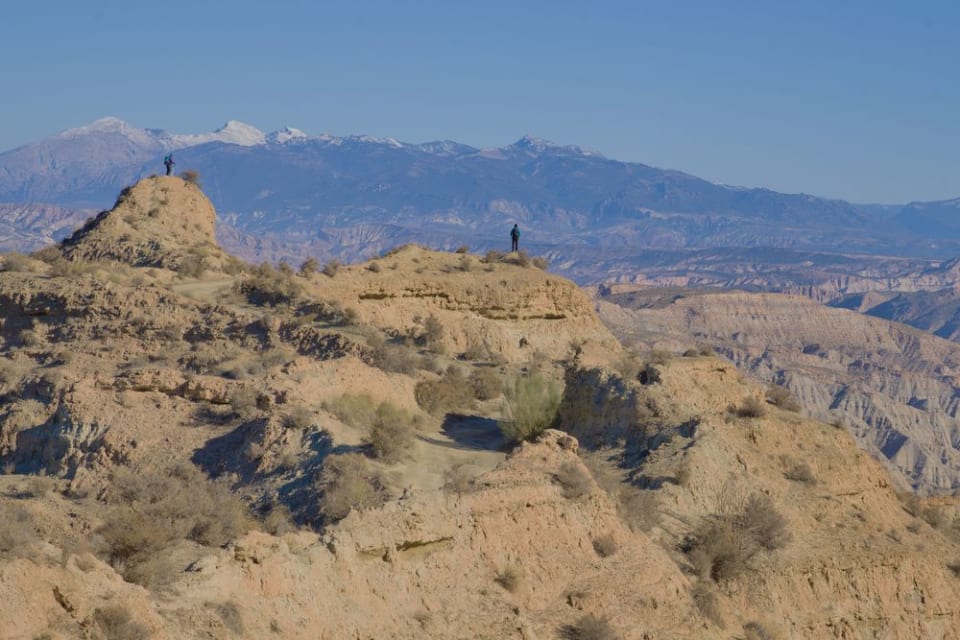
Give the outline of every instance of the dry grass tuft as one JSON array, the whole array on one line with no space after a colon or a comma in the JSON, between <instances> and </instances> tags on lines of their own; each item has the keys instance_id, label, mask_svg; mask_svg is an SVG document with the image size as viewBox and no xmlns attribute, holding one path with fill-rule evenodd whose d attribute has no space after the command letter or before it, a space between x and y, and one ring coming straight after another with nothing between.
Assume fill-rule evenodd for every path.
<instances>
[{"instance_id":1,"label":"dry grass tuft","mask_svg":"<svg viewBox=\"0 0 960 640\"><path fill-rule=\"evenodd\" d=\"M617 640L621 637L615 630L606 617L597 616L589 613L574 624L565 626L560 629L560 636L565 640Z\"/></svg>"},{"instance_id":2,"label":"dry grass tuft","mask_svg":"<svg viewBox=\"0 0 960 640\"><path fill-rule=\"evenodd\" d=\"M594 482L592 477L583 465L572 461L568 461L561 466L554 478L557 483L562 487L562 492L564 497L570 499L575 499L588 494L593 490Z\"/></svg>"},{"instance_id":3,"label":"dry grass tuft","mask_svg":"<svg viewBox=\"0 0 960 640\"><path fill-rule=\"evenodd\" d=\"M594 549L599 556L605 558L612 556L619 550L619 545L615 536L611 533L606 533L593 540L593 545Z\"/></svg>"},{"instance_id":4,"label":"dry grass tuft","mask_svg":"<svg viewBox=\"0 0 960 640\"><path fill-rule=\"evenodd\" d=\"M95 609L94 620L106 640L145 640L151 636L150 628L136 621L128 609L124 605L117 604Z\"/></svg>"},{"instance_id":5,"label":"dry grass tuft","mask_svg":"<svg viewBox=\"0 0 960 640\"><path fill-rule=\"evenodd\" d=\"M737 417L746 418L758 418L766 415L766 407L764 401L754 396L748 396L743 400L739 406L733 408L732 411Z\"/></svg>"},{"instance_id":6,"label":"dry grass tuft","mask_svg":"<svg viewBox=\"0 0 960 640\"><path fill-rule=\"evenodd\" d=\"M765 395L767 402L784 410L794 412L801 412L801 406L796 397L787 389L781 386L771 385L767 390Z\"/></svg>"},{"instance_id":7,"label":"dry grass tuft","mask_svg":"<svg viewBox=\"0 0 960 640\"><path fill-rule=\"evenodd\" d=\"M514 593L521 587L523 579L519 568L513 565L508 565L498 572L494 579L496 583L509 592Z\"/></svg>"}]
</instances>

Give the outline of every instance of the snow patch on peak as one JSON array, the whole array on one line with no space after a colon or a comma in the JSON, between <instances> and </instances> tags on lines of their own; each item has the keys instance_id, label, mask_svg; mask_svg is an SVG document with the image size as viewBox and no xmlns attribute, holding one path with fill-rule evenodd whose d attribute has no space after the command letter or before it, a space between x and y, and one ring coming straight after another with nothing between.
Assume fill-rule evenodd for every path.
<instances>
[{"instance_id":1,"label":"snow patch on peak","mask_svg":"<svg viewBox=\"0 0 960 640\"><path fill-rule=\"evenodd\" d=\"M220 141L233 143L244 146L251 146L265 143L265 134L257 128L242 122L234 120L229 120L224 126L214 132Z\"/></svg>"},{"instance_id":2,"label":"snow patch on peak","mask_svg":"<svg viewBox=\"0 0 960 640\"><path fill-rule=\"evenodd\" d=\"M138 128L119 118L110 116L98 119L86 125L61 132L57 137L61 139L68 139L109 134L120 134L138 146L151 147L156 145L156 136L147 130Z\"/></svg>"},{"instance_id":3,"label":"snow patch on peak","mask_svg":"<svg viewBox=\"0 0 960 640\"><path fill-rule=\"evenodd\" d=\"M510 149L519 150L534 155L538 155L549 149L550 150L564 152L572 154L604 158L604 156L598 152L587 148L576 145L569 145L563 146L542 138L527 134L508 147Z\"/></svg>"},{"instance_id":4,"label":"snow patch on peak","mask_svg":"<svg viewBox=\"0 0 960 640\"><path fill-rule=\"evenodd\" d=\"M136 129L124 121L116 117L111 116L98 119L86 125L66 130L61 133L59 137L71 137L85 135L102 132L117 132L126 133Z\"/></svg>"},{"instance_id":5,"label":"snow patch on peak","mask_svg":"<svg viewBox=\"0 0 960 640\"><path fill-rule=\"evenodd\" d=\"M257 128L239 121L231 120L212 133L192 134L175 134L170 136L171 148L182 148L214 142L220 142L245 146L254 146L266 143L266 135Z\"/></svg>"},{"instance_id":6,"label":"snow patch on peak","mask_svg":"<svg viewBox=\"0 0 960 640\"><path fill-rule=\"evenodd\" d=\"M284 127L283 129L269 133L266 138L267 142L275 144L283 144L295 140L301 140L306 139L310 136L304 132L298 129L290 127Z\"/></svg>"},{"instance_id":7,"label":"snow patch on peak","mask_svg":"<svg viewBox=\"0 0 960 640\"><path fill-rule=\"evenodd\" d=\"M395 148L403 148L405 145L393 138L381 138L363 134L357 135L349 136L347 140L355 141L364 143L386 145Z\"/></svg>"}]
</instances>

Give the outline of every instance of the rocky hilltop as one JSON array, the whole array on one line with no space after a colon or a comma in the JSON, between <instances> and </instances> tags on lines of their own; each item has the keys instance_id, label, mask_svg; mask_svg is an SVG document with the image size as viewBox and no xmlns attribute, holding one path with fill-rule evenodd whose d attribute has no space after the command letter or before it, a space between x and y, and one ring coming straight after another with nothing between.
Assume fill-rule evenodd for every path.
<instances>
[{"instance_id":1,"label":"rocky hilltop","mask_svg":"<svg viewBox=\"0 0 960 640\"><path fill-rule=\"evenodd\" d=\"M819 305L801 297L772 294L647 289L610 294L601 304L601 315L623 335L668 345L696 340L713 346L740 367L771 383L785 385L799 398L805 409L825 420L842 420L870 453L888 462L894 473L920 492L940 493L955 490L960 482L960 456L955 445L960 426L956 398L960 389L960 348L954 343L898 323Z\"/></svg>"},{"instance_id":2,"label":"rocky hilltop","mask_svg":"<svg viewBox=\"0 0 960 640\"><path fill-rule=\"evenodd\" d=\"M54 251L3 256L0 295L0 638L452 638L956 638L960 625L956 504L899 495L883 466L864 453L847 431L765 402L763 387L714 356L642 358L623 349L576 285L540 270L525 254L442 253L410 245L357 265L247 266L210 245L214 211L197 188L177 177L145 179Z\"/></svg>"}]
</instances>

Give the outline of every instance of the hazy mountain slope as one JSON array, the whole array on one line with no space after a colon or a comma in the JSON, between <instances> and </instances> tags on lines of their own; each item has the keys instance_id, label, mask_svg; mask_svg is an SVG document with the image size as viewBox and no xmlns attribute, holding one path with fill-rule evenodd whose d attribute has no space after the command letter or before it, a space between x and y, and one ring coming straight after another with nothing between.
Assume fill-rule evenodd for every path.
<instances>
[{"instance_id":1,"label":"hazy mountain slope","mask_svg":"<svg viewBox=\"0 0 960 640\"><path fill-rule=\"evenodd\" d=\"M107 206L115 192L139 178L161 170L160 157L175 148L178 169L199 169L205 188L225 222L241 232L269 236L260 258L276 258L268 250L271 243L301 244L332 230L356 226L389 225L411 238L416 234L450 245L469 244L485 249L503 244L504 229L517 220L525 230L524 243L541 251L552 250L574 259L579 246L586 262L605 255L607 248L624 248L613 270L627 272L636 265L637 249L745 246L926 255L960 250L960 244L903 225L887 207L858 205L804 195L718 185L681 172L613 160L575 146L561 146L527 136L504 148L478 149L448 141L418 144L360 136L309 136L291 128L266 135L236 121L211 134L181 135L137 128L115 119L106 119L0 155L0 201L56 203L67 206ZM341 248L340 258L367 256L384 247L350 247ZM604 273L595 269L584 277L598 280Z\"/></svg>"}]
</instances>

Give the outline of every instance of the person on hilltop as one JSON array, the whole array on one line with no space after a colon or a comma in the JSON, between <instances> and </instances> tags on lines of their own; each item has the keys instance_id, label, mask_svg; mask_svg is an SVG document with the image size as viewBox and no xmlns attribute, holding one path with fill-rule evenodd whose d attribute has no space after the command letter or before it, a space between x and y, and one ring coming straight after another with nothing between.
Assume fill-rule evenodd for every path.
<instances>
[{"instance_id":1,"label":"person on hilltop","mask_svg":"<svg viewBox=\"0 0 960 640\"><path fill-rule=\"evenodd\" d=\"M171 154L164 157L163 163L166 169L166 175L170 176L175 165L173 158Z\"/></svg>"},{"instance_id":2,"label":"person on hilltop","mask_svg":"<svg viewBox=\"0 0 960 640\"><path fill-rule=\"evenodd\" d=\"M518 251L518 247L520 235L520 231L517 224L514 225L510 233L511 239L511 251Z\"/></svg>"}]
</instances>

